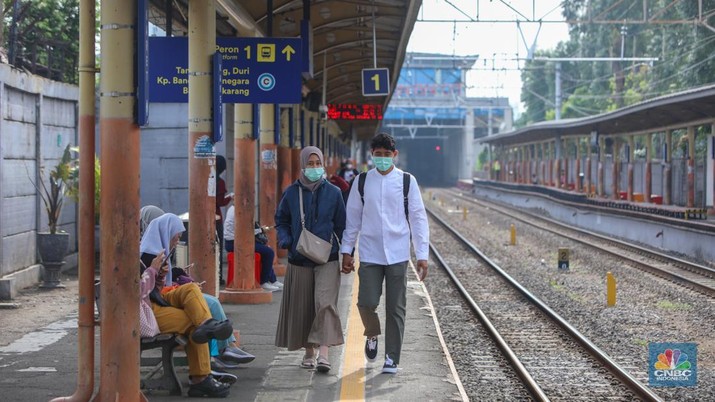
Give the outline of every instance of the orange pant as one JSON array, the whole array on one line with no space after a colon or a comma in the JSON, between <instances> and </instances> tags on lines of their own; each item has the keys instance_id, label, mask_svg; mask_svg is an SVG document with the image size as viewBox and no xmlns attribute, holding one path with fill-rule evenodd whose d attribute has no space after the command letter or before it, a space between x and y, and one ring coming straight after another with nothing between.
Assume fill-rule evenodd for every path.
<instances>
[{"instance_id":1,"label":"orange pant","mask_svg":"<svg viewBox=\"0 0 715 402\"><path fill-rule=\"evenodd\" d=\"M189 340L185 348L189 365L189 373L193 376L202 376L210 374L210 357L208 344L196 344L191 339L191 335L196 327L211 317L209 309L199 287L194 282L177 287L161 296L173 307L162 307L152 302L152 309L162 333L177 333L185 335Z\"/></svg>"}]
</instances>

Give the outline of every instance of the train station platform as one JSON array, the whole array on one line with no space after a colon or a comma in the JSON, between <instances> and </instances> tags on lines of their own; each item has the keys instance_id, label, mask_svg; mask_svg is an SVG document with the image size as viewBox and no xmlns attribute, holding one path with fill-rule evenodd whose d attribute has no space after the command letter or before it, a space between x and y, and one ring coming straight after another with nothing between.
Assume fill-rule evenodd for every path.
<instances>
[{"instance_id":1,"label":"train station platform","mask_svg":"<svg viewBox=\"0 0 715 402\"><path fill-rule=\"evenodd\" d=\"M224 305L227 314L239 331L241 348L257 356L254 361L230 372L239 377L226 400L255 401L335 401L340 400L361 401L414 400L425 401L468 400L454 374L453 366L439 334L432 307L423 284L418 281L414 270L410 269L408 280L406 328L401 361L397 374L382 374L384 335L379 336L380 350L376 362L368 363L364 357L364 344L363 327L356 307L358 282L356 274L342 275L338 307L345 335L345 344L330 350L331 372L324 374L298 367L304 354L302 350L290 352L274 346L274 337L280 308L282 292L275 292L272 303L259 305ZM8 345L0 346L0 399L6 402L23 401L46 401L55 397L71 395L75 389L77 374L77 349L76 312L47 326L28 333ZM177 366L177 373L184 386L184 396L147 394L150 401L173 401L184 400L188 386L188 367ZM384 331L384 297L378 309ZM99 360L97 356L95 367L95 389L99 380ZM94 353L99 354L99 330ZM48 302L52 297L52 292L47 292Z\"/></svg>"}]
</instances>

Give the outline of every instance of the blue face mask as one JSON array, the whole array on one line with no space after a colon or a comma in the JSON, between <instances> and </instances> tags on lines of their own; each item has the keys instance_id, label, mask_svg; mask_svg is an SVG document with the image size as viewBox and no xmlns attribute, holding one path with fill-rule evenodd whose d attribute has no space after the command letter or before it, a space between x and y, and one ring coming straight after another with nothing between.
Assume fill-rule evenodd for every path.
<instances>
[{"instance_id":1,"label":"blue face mask","mask_svg":"<svg viewBox=\"0 0 715 402\"><path fill-rule=\"evenodd\" d=\"M305 176L312 182L314 182L322 178L324 174L324 169L323 167L320 167L316 168L305 168L304 171Z\"/></svg>"},{"instance_id":2,"label":"blue face mask","mask_svg":"<svg viewBox=\"0 0 715 402\"><path fill-rule=\"evenodd\" d=\"M384 171L382 172L389 170L391 166L392 168L393 162L393 158L389 157L377 157L373 156L372 159L376 167L379 171Z\"/></svg>"}]
</instances>

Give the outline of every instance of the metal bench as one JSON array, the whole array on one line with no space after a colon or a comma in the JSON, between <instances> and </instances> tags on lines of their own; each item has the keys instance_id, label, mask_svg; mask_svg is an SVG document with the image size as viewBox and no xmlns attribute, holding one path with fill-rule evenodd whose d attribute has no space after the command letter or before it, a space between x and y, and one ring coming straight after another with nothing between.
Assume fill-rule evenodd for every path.
<instances>
[{"instance_id":1,"label":"metal bench","mask_svg":"<svg viewBox=\"0 0 715 402\"><path fill-rule=\"evenodd\" d=\"M178 334L163 333L153 337L141 338L140 345L140 366L155 366L150 372L141 379L141 388L150 392L168 392L169 395L182 395L183 389L176 373L173 358L173 354L176 347L185 345L189 342L185 336ZM100 311L100 280L95 280L95 301L98 311ZM161 357L141 357L141 353L149 350L161 348ZM159 369L162 369L163 375L157 378L153 378Z\"/></svg>"}]
</instances>

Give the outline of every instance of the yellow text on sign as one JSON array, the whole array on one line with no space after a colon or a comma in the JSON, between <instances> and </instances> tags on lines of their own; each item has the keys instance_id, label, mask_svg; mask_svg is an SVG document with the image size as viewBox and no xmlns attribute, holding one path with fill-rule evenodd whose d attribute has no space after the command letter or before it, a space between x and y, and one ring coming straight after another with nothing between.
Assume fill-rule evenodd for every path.
<instances>
[{"instance_id":1,"label":"yellow text on sign","mask_svg":"<svg viewBox=\"0 0 715 402\"><path fill-rule=\"evenodd\" d=\"M374 74L371 78L372 82L373 80L375 84L375 91L380 91L379 74Z\"/></svg>"},{"instance_id":2,"label":"yellow text on sign","mask_svg":"<svg viewBox=\"0 0 715 402\"><path fill-rule=\"evenodd\" d=\"M275 62L275 44L257 44L257 62Z\"/></svg>"}]
</instances>

